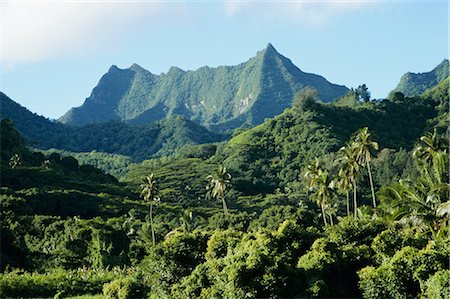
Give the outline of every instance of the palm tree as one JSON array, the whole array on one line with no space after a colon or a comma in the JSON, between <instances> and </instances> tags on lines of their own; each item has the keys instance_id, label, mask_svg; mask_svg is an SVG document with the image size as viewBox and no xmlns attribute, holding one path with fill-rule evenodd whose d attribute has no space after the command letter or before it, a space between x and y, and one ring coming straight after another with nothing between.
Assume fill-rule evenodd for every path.
<instances>
[{"instance_id":1,"label":"palm tree","mask_svg":"<svg viewBox=\"0 0 450 299\"><path fill-rule=\"evenodd\" d=\"M20 155L16 153L12 155L9 161L9 166L14 169L19 167L22 166L22 160Z\"/></svg>"},{"instance_id":2,"label":"palm tree","mask_svg":"<svg viewBox=\"0 0 450 299\"><path fill-rule=\"evenodd\" d=\"M394 205L397 207L396 218L412 220L426 228L431 232L434 238L438 238L440 235L445 234L444 228L450 225L450 204L449 193L450 189L449 178L449 159L447 150L445 147L445 142L438 146L436 132L433 134L428 133L421 137L422 144L413 151L413 155L417 162L421 176L414 181L403 180L389 188L390 196L394 201Z\"/></svg>"},{"instance_id":3,"label":"palm tree","mask_svg":"<svg viewBox=\"0 0 450 299\"><path fill-rule=\"evenodd\" d=\"M319 161L317 157L316 157L314 161L307 165L304 175L303 175L307 182L307 191L309 191L313 190L316 185L317 181L319 178L319 174L320 170L321 170Z\"/></svg>"},{"instance_id":4,"label":"palm tree","mask_svg":"<svg viewBox=\"0 0 450 299\"><path fill-rule=\"evenodd\" d=\"M437 134L436 128L435 127L433 133L428 132L419 138L423 142L414 149L413 154L414 158L418 161L429 163L432 161L433 154L438 151L442 151L448 149L448 141Z\"/></svg>"},{"instance_id":5,"label":"palm tree","mask_svg":"<svg viewBox=\"0 0 450 299\"><path fill-rule=\"evenodd\" d=\"M316 191L314 195L317 205L321 207L322 212L324 219L325 225L327 225L326 220L325 222L326 216L325 218L326 211L331 209L332 204L332 200L334 197L334 187L335 183L332 179L327 170L320 170L318 180L317 179ZM330 219L330 224L333 225L333 221L332 214L328 212Z\"/></svg>"},{"instance_id":6,"label":"palm tree","mask_svg":"<svg viewBox=\"0 0 450 299\"><path fill-rule=\"evenodd\" d=\"M335 182L331 180L331 178L328 173L328 171L321 168L318 158L314 158L316 159L308 165L305 172L303 176L307 181L307 187L308 191L315 191L313 197L316 203L321 209L324 225L327 226L328 224L326 218L326 211L330 208L331 202L333 195L333 190ZM333 223L332 215L329 213L330 219L330 223Z\"/></svg>"},{"instance_id":7,"label":"palm tree","mask_svg":"<svg viewBox=\"0 0 450 299\"><path fill-rule=\"evenodd\" d=\"M434 157L438 152L447 151L448 147L448 141L437 134L436 128L435 128L432 135L429 131L420 137L421 144L418 145L413 151L413 156L420 171L426 175L424 176L432 179L433 173L429 173L430 169L434 169L433 162L438 162ZM436 171L433 172L436 173Z\"/></svg>"},{"instance_id":8,"label":"palm tree","mask_svg":"<svg viewBox=\"0 0 450 299\"><path fill-rule=\"evenodd\" d=\"M358 163L362 166L366 166L368 171L369 179L372 195L373 202L373 206L376 207L376 201L374 189L372 176L370 166L371 155L371 151L378 150L379 147L377 142L370 140L370 135L368 128L364 127L357 133L354 139L355 147L356 147L357 159Z\"/></svg>"},{"instance_id":9,"label":"palm tree","mask_svg":"<svg viewBox=\"0 0 450 299\"><path fill-rule=\"evenodd\" d=\"M210 175L206 178L210 181L207 187L208 191L209 189L210 195L214 198L220 198L222 201L224 212L226 215L228 212L227 205L225 199L225 192L228 184L230 183L231 175L227 172L226 167L219 165L215 171Z\"/></svg>"},{"instance_id":10,"label":"palm tree","mask_svg":"<svg viewBox=\"0 0 450 299\"><path fill-rule=\"evenodd\" d=\"M154 174L152 172L149 177L148 175L141 184L140 187L141 191L140 195L144 200L146 202L149 204L149 215L151 228L153 245L155 245L155 235L152 215L153 205L155 203L156 203L160 202L160 198L156 196L158 192L157 182L154 178Z\"/></svg>"},{"instance_id":11,"label":"palm tree","mask_svg":"<svg viewBox=\"0 0 450 299\"><path fill-rule=\"evenodd\" d=\"M338 152L339 156L336 162L340 165L338 174L339 178L338 185L339 189L346 192L347 206L347 215L350 216L350 210L349 189L354 189L354 208L355 218L357 215L357 204L356 181L356 176L359 169L359 166L356 160L356 148L353 143L349 143L349 144L345 146L340 148Z\"/></svg>"}]
</instances>

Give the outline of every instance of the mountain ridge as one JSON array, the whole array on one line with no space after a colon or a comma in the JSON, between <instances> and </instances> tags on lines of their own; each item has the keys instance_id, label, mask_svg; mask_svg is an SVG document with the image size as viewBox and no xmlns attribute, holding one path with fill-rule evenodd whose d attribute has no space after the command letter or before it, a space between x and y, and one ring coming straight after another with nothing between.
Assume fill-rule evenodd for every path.
<instances>
[{"instance_id":1,"label":"mountain ridge","mask_svg":"<svg viewBox=\"0 0 450 299\"><path fill-rule=\"evenodd\" d=\"M132 157L134 161L140 161L151 157L172 154L179 148L185 145L193 145L205 143L220 142L228 137L224 135L212 132L198 124L180 116L176 116L140 126L134 126L118 121L109 121L96 124L91 124L80 127L71 127L57 122L53 122L46 118L33 113L8 97L0 91L0 119L11 119L20 133L25 137L27 144L42 149L48 149L52 148L76 152L89 152L93 150L106 153L123 155Z\"/></svg>"},{"instance_id":2,"label":"mountain ridge","mask_svg":"<svg viewBox=\"0 0 450 299\"><path fill-rule=\"evenodd\" d=\"M112 66L93 90L91 94L80 107L73 108L60 118L60 122L76 126L110 120L118 120L136 124L141 124L175 115L181 115L204 126L220 130L233 129L244 124L253 125L261 123L265 118L275 116L291 105L294 94L307 86L317 89L322 99L327 102L345 94L349 90L344 86L331 83L321 76L304 72L294 65L291 60L282 55L269 43L264 50L258 51L256 55L245 62L232 66L205 67L185 71L177 67L171 67L167 73L156 75L136 64L127 69L120 69L116 66Z\"/></svg>"},{"instance_id":3,"label":"mountain ridge","mask_svg":"<svg viewBox=\"0 0 450 299\"><path fill-rule=\"evenodd\" d=\"M432 71L418 73L408 72L403 75L397 85L391 93L392 94L396 92L402 92L406 96L414 96L419 95L446 79L449 75L449 59L444 59L444 60L431 70Z\"/></svg>"}]
</instances>

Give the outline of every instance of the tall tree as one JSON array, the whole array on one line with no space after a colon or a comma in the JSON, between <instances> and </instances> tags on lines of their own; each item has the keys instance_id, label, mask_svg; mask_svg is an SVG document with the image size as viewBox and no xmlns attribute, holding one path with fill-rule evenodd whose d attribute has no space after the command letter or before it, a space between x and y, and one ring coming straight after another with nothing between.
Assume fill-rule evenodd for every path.
<instances>
[{"instance_id":1,"label":"tall tree","mask_svg":"<svg viewBox=\"0 0 450 299\"><path fill-rule=\"evenodd\" d=\"M316 202L322 209L322 213L326 214L327 210L330 218L330 224L333 225L333 221L331 209L333 204L334 195L334 190L335 182L330 175L327 170L321 170L319 173L319 178L317 182L317 190L314 195Z\"/></svg>"},{"instance_id":2,"label":"tall tree","mask_svg":"<svg viewBox=\"0 0 450 299\"><path fill-rule=\"evenodd\" d=\"M371 156L371 152L379 149L378 143L370 139L371 135L367 127L363 127L355 136L354 141L356 149L357 161L359 165L367 167L373 202L373 206L376 207L376 201L371 170L370 167Z\"/></svg>"},{"instance_id":3,"label":"tall tree","mask_svg":"<svg viewBox=\"0 0 450 299\"><path fill-rule=\"evenodd\" d=\"M358 86L357 90L356 88L356 93L360 99L361 99L365 102L368 102L370 100L370 96L371 96L370 92L367 87L366 84L361 84L363 85Z\"/></svg>"},{"instance_id":4,"label":"tall tree","mask_svg":"<svg viewBox=\"0 0 450 299\"><path fill-rule=\"evenodd\" d=\"M307 182L307 187L308 191L313 191L312 197L313 197L316 204L320 207L325 227L328 225L326 218L327 211L331 206L331 201L334 195L333 191L335 182L331 180L331 176L329 175L328 171L321 168L318 158L314 158L316 159L308 165L305 172L303 176ZM330 223L333 224L332 216L330 213Z\"/></svg>"},{"instance_id":5,"label":"tall tree","mask_svg":"<svg viewBox=\"0 0 450 299\"><path fill-rule=\"evenodd\" d=\"M22 160L20 155L16 153L17 154L13 154L9 161L9 166L14 169L19 167L22 166Z\"/></svg>"},{"instance_id":6,"label":"tall tree","mask_svg":"<svg viewBox=\"0 0 450 299\"><path fill-rule=\"evenodd\" d=\"M350 216L350 209L349 190L352 189L354 190L354 213L357 218L357 205L356 182L356 176L359 169L359 166L356 160L356 147L354 143L350 143L345 146L340 148L338 152L339 157L336 162L339 164L339 168L338 177L339 177L338 184L339 189L346 193L347 207L347 215Z\"/></svg>"},{"instance_id":7,"label":"tall tree","mask_svg":"<svg viewBox=\"0 0 450 299\"><path fill-rule=\"evenodd\" d=\"M316 185L317 181L319 178L319 173L321 169L319 159L316 157L314 161L307 165L306 170L303 176L306 179L307 191L309 191L313 190Z\"/></svg>"},{"instance_id":8,"label":"tall tree","mask_svg":"<svg viewBox=\"0 0 450 299\"><path fill-rule=\"evenodd\" d=\"M151 228L152 237L153 245L155 245L155 234L154 229L152 211L153 213L153 204L159 202L160 200L159 196L158 198L157 196L158 190L156 179L154 179L154 174L152 173L144 179L140 186L141 192L140 196L149 204L149 216Z\"/></svg>"},{"instance_id":9,"label":"tall tree","mask_svg":"<svg viewBox=\"0 0 450 299\"><path fill-rule=\"evenodd\" d=\"M229 213L225 199L225 193L227 186L230 182L232 176L227 172L226 167L219 165L215 171L210 175L206 178L210 181L207 187L208 191L209 189L210 195L214 198L220 198L222 201L224 212L225 214Z\"/></svg>"},{"instance_id":10,"label":"tall tree","mask_svg":"<svg viewBox=\"0 0 450 299\"><path fill-rule=\"evenodd\" d=\"M427 169L426 165L433 165L433 156L439 151L443 151L448 149L448 140L444 138L437 134L436 128L435 127L433 133L428 132L419 138L421 142L413 151L413 156L418 164L419 168L423 171Z\"/></svg>"},{"instance_id":11,"label":"tall tree","mask_svg":"<svg viewBox=\"0 0 450 299\"><path fill-rule=\"evenodd\" d=\"M394 205L399 209L395 214L400 218L408 218L425 227L431 232L435 239L441 236L448 237L448 230L450 218L450 204L449 193L450 189L449 178L449 160L447 148L444 141L439 145L438 140L441 138L435 134L428 133L421 137L421 144L416 147L413 154L420 172L420 176L415 181L403 180L386 189L391 193L390 197L394 199Z\"/></svg>"}]
</instances>

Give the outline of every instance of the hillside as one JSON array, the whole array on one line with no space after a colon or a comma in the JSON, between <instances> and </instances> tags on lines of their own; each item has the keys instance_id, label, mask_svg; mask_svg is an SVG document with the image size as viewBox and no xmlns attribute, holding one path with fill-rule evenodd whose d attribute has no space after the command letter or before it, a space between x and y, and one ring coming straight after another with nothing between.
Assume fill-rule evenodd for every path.
<instances>
[{"instance_id":1,"label":"hillside","mask_svg":"<svg viewBox=\"0 0 450 299\"><path fill-rule=\"evenodd\" d=\"M323 156L330 152L335 152L346 143L354 132L363 127L368 127L381 147L397 150L404 149L410 150L417 141L419 137L436 126L437 122L445 118L445 112L442 108L442 99L448 99L448 89L432 97L426 94L419 97L405 98L400 101L394 101L384 100L380 102L356 103L353 107L319 103L301 104L258 126L248 130L232 138L224 150L223 163L233 174L236 189L249 194L274 192L278 188L285 188L298 177L302 168L317 156ZM445 132L446 128L440 128L440 132Z\"/></svg>"},{"instance_id":2,"label":"hillside","mask_svg":"<svg viewBox=\"0 0 450 299\"><path fill-rule=\"evenodd\" d=\"M0 100L1 108L0 119L8 118L12 120L20 133L24 136L29 145L42 149L48 149L52 148L76 152L90 152L94 150L107 153L124 155L132 158L137 162L153 156L170 155L177 149L185 145L216 142L224 140L227 136L211 132L205 128L193 122L178 116L140 126L132 126L128 124L119 122L109 122L98 124L93 124L82 127L70 127L59 123L55 123L41 116L36 115L13 101L4 94L0 92Z\"/></svg>"},{"instance_id":3,"label":"hillside","mask_svg":"<svg viewBox=\"0 0 450 299\"><path fill-rule=\"evenodd\" d=\"M397 96L389 100L362 103L354 100L353 91L334 104L320 103L313 91L304 91L295 98L294 107L254 128L236 131L229 142L181 147L170 157L163 156L132 165L121 182L90 165L81 165L72 157L31 152L9 120L1 121L0 198L1 251L0 268L0 297L13 298L88 296L126 298L371 298L446 298L449 287L448 257L450 253L448 199L448 142L441 133L448 128L439 126L447 113L448 89L442 83L418 97ZM368 181L367 162L361 160L362 126L369 126L370 162L376 197L373 206ZM110 132L127 132L125 124L109 122ZM343 160L342 144L351 149L349 159ZM88 137L97 125L82 127ZM355 173L343 173L349 162ZM437 133L431 133L437 123Z\"/></svg>"},{"instance_id":4,"label":"hillside","mask_svg":"<svg viewBox=\"0 0 450 299\"><path fill-rule=\"evenodd\" d=\"M155 75L135 64L126 70L112 66L102 78L81 107L73 108L59 119L62 123L77 126L113 120L126 121L133 124L143 124L175 115L179 115L208 127L221 130L233 129L245 124L252 126L263 122L265 118L273 117L292 105L292 99L295 93L308 86L317 89L323 101L329 102L346 93L348 88L330 83L320 76L303 72L287 58L278 53L272 45L268 46L246 62L235 66L220 66L216 68L204 67L194 71L185 71L173 66L167 73Z\"/></svg>"},{"instance_id":5,"label":"hillside","mask_svg":"<svg viewBox=\"0 0 450 299\"><path fill-rule=\"evenodd\" d=\"M413 73L409 72L405 74L401 77L400 81L395 88L391 93L398 92L402 92L406 96L415 96L420 94L433 87L441 82L446 79L449 75L449 59L445 59L432 70L428 72L420 73Z\"/></svg>"}]
</instances>

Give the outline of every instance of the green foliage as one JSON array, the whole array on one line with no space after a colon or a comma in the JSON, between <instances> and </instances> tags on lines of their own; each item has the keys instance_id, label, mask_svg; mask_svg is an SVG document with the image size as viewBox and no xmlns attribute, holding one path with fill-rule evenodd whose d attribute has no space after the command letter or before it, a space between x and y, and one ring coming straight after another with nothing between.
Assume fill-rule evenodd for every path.
<instances>
[{"instance_id":1,"label":"green foliage","mask_svg":"<svg viewBox=\"0 0 450 299\"><path fill-rule=\"evenodd\" d=\"M400 81L392 93L395 92L401 92L407 96L414 96L418 95L422 93L443 81L449 76L449 63L448 59L446 59L443 61L432 70L430 72L418 73L412 73L408 72L401 77Z\"/></svg>"},{"instance_id":2,"label":"green foliage","mask_svg":"<svg viewBox=\"0 0 450 299\"><path fill-rule=\"evenodd\" d=\"M94 150L90 152L72 152L61 150L53 149L45 150L41 150L35 149L47 156L53 153L57 153L64 157L69 156L73 157L82 165L90 165L116 177L119 178L129 171L129 167L132 163L132 158L124 155L113 154L98 152Z\"/></svg>"},{"instance_id":3,"label":"green foliage","mask_svg":"<svg viewBox=\"0 0 450 299\"><path fill-rule=\"evenodd\" d=\"M347 217L334 226L329 226L326 231L326 236L315 240L309 251L298 259L298 267L304 280L305 286L302 291L301 297L309 297L313 296L320 297L360 297L358 286L358 278L355 272L371 262L372 252L367 244L386 227L382 221L371 221L367 219L359 219L357 220Z\"/></svg>"},{"instance_id":4,"label":"green foliage","mask_svg":"<svg viewBox=\"0 0 450 299\"><path fill-rule=\"evenodd\" d=\"M115 268L113 271L105 271L103 270L97 271L85 269L72 270L54 269L41 274L37 273L33 273L16 270L0 274L0 297L23 297L27 298L44 297L52 297L59 293L65 296L70 296L86 294L96 294L101 293L104 284L111 281L123 271Z\"/></svg>"},{"instance_id":5,"label":"green foliage","mask_svg":"<svg viewBox=\"0 0 450 299\"><path fill-rule=\"evenodd\" d=\"M424 248L419 250L411 247L405 247L395 253L391 259L384 261L378 268L371 266L362 269L358 274L360 278L360 287L365 298L377 298L384 297L395 298L416 297L422 293L428 292L441 292L442 283L440 283L442 272L430 280L428 279L440 271L448 268L448 256L450 252L450 244L447 239L447 242L436 243L432 241Z\"/></svg>"},{"instance_id":6,"label":"green foliage","mask_svg":"<svg viewBox=\"0 0 450 299\"><path fill-rule=\"evenodd\" d=\"M192 206L197 206L201 204L206 204L206 206L218 206L210 200L208 204L204 199L206 192L205 185L207 182L206 178L217 166L215 163L196 158L179 159L163 157L159 159L146 160L141 164L132 165L129 172L123 179L124 182L129 184L137 189L137 183L150 173L154 173L155 177L158 177L158 182L160 189L160 197L164 199L164 202L180 204L185 207Z\"/></svg>"},{"instance_id":7,"label":"green foliage","mask_svg":"<svg viewBox=\"0 0 450 299\"><path fill-rule=\"evenodd\" d=\"M139 298L143 298L143 290L145 290L145 286L143 285L142 281L138 281L138 278L134 277L121 277L103 285L103 293L106 298L111 299L120 299Z\"/></svg>"},{"instance_id":8,"label":"green foliage","mask_svg":"<svg viewBox=\"0 0 450 299\"><path fill-rule=\"evenodd\" d=\"M217 147L216 145L212 144L201 144L203 145L199 145L185 146L176 151L176 154L177 158L199 158L205 160L211 157L215 154Z\"/></svg>"},{"instance_id":9,"label":"green foliage","mask_svg":"<svg viewBox=\"0 0 450 299\"><path fill-rule=\"evenodd\" d=\"M380 148L389 148L397 150L404 149L411 149L416 141L428 126L427 122L441 113L437 108L438 103L434 100L425 100L421 98L407 98L402 102L393 102L389 101L362 103L354 107L318 103L306 111L301 111L297 109L289 110L255 128L247 130L233 137L223 151L224 166L228 169L233 177L234 188L245 194L272 193L278 188L282 189L299 177L301 169L316 157L336 151L346 143L354 132L363 127L369 127L373 139L377 141ZM375 179L373 183L378 184Z\"/></svg>"},{"instance_id":10,"label":"green foliage","mask_svg":"<svg viewBox=\"0 0 450 299\"><path fill-rule=\"evenodd\" d=\"M307 230L291 221L285 221L277 231L271 232L260 231L253 233L243 234L241 238L239 233L230 230L213 234L208 242L207 261L199 266L187 277L173 287L172 292L173 296L182 298L195 297L214 297L241 298L245 296L252 298L259 297L267 298L286 297L294 297L302 287L297 280L297 270L292 266L294 262L309 246L315 234Z\"/></svg>"},{"instance_id":11,"label":"green foliage","mask_svg":"<svg viewBox=\"0 0 450 299\"><path fill-rule=\"evenodd\" d=\"M355 91L358 98L364 102L368 102L370 100L370 96L371 96L370 92L367 87L366 84L361 84L363 85L358 86L356 90Z\"/></svg>"},{"instance_id":12,"label":"green foliage","mask_svg":"<svg viewBox=\"0 0 450 299\"><path fill-rule=\"evenodd\" d=\"M443 127L424 135L424 130L443 120L447 98L441 85L420 97L352 104L348 105L312 103L291 109L255 128L236 133L229 143L208 144L183 147L170 157L161 157L130 165L130 158L94 153L92 159L103 159L107 169L124 165L130 169L120 183L113 177L60 151L37 153L26 148L20 135L8 121L2 121L1 176L0 200L1 252L0 297L61 297L104 293L107 297L196 298L365 297L370 298L445 297L448 286L448 274L450 202L448 198L448 144L442 139ZM356 183L359 189L354 217L345 217L345 195ZM226 198L229 211L225 217L219 206L220 198L213 200L206 193L207 177L216 169L218 173L211 178L218 197ZM151 207L152 222L145 221L148 207L139 197L139 191L151 203L160 195L163 203ZM322 226L319 206L323 206L330 225ZM23 163L11 169L9 161L17 153ZM382 203L373 208L369 203L374 192ZM382 147L379 153L371 152L372 138ZM374 181L372 195L366 180L372 172ZM280 57L265 57L269 64L281 62ZM172 69L172 75L182 76L184 71ZM280 80L277 74L271 74L271 80ZM139 189L139 183L147 177L146 183ZM345 145L350 138L358 142ZM319 207L311 201L318 200Z\"/></svg>"},{"instance_id":13,"label":"green foliage","mask_svg":"<svg viewBox=\"0 0 450 299\"><path fill-rule=\"evenodd\" d=\"M150 292L160 297L166 297L169 293L172 285L180 281L181 278L190 274L194 269L198 265L205 261L204 253L206 250L208 235L199 231L195 231L191 233L184 233L180 232L169 236L163 241L155 246L149 249L149 253L142 263L142 269L145 274L145 279L152 282L150 286Z\"/></svg>"},{"instance_id":14,"label":"green foliage","mask_svg":"<svg viewBox=\"0 0 450 299\"><path fill-rule=\"evenodd\" d=\"M425 283L425 288L422 294L423 298L439 298L446 299L450 298L450 270L446 269L445 270L441 270L432 275Z\"/></svg>"}]
</instances>

